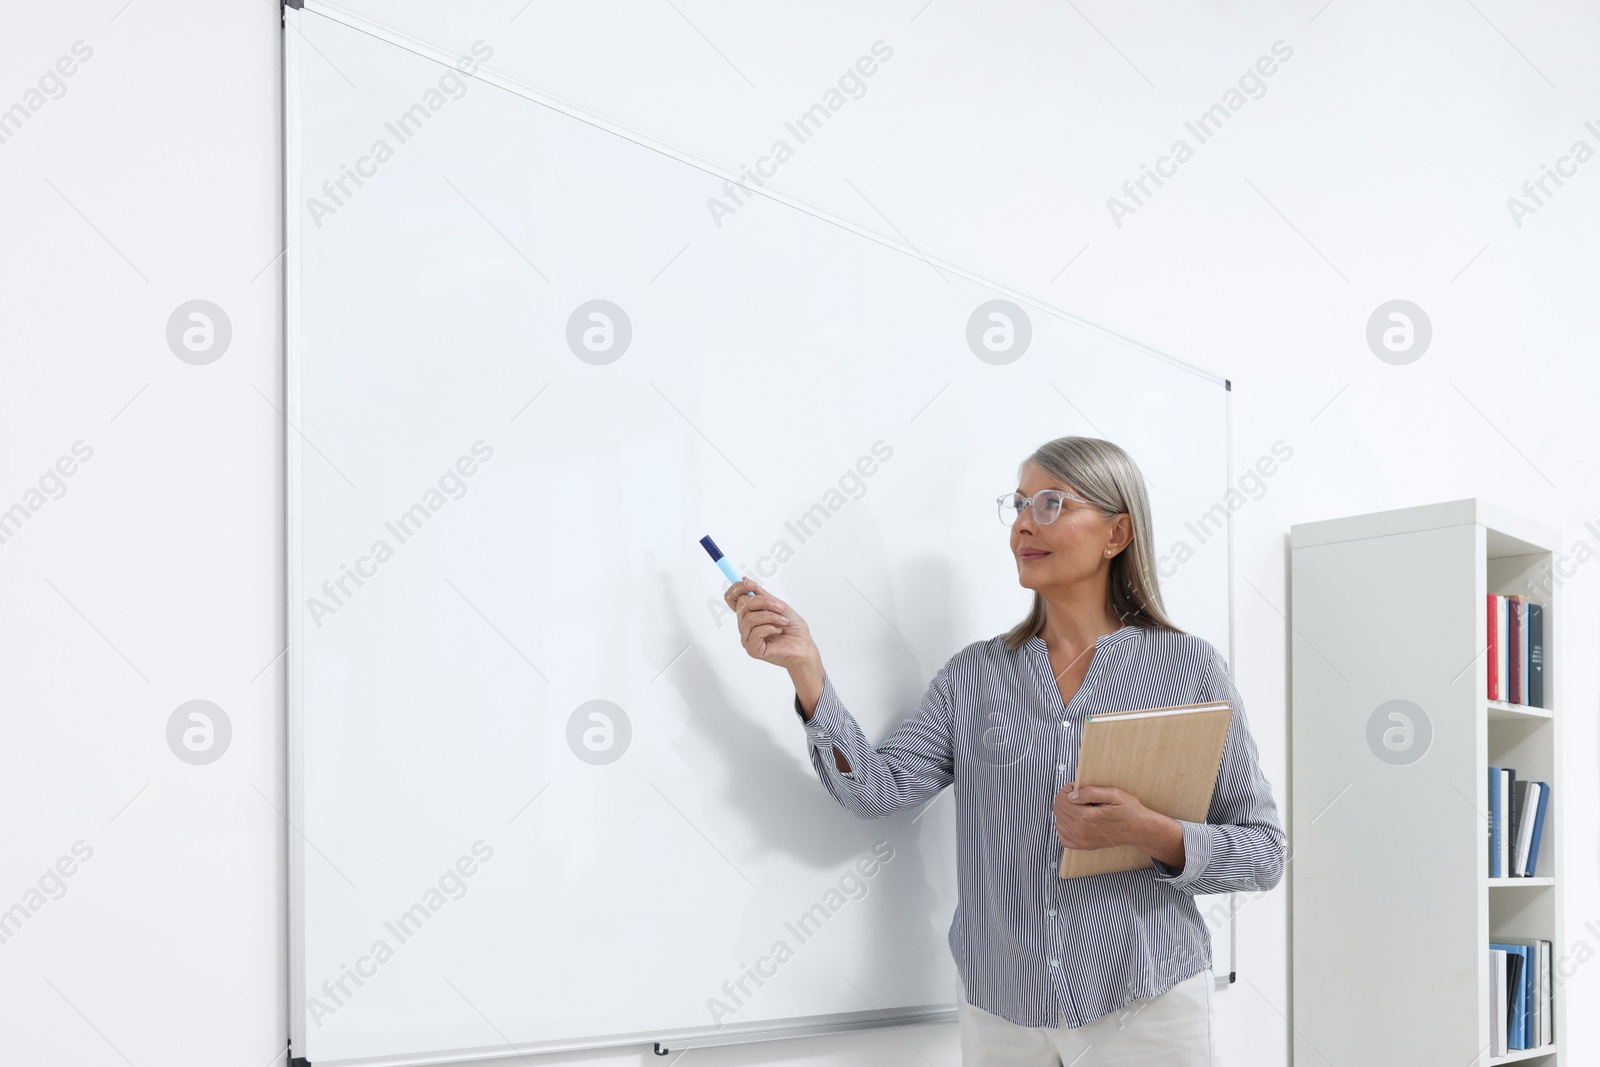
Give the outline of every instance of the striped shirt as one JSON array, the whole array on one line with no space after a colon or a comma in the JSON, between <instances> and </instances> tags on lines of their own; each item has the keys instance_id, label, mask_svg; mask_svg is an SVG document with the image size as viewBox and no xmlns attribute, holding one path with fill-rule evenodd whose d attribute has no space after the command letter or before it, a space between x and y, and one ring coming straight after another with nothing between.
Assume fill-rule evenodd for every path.
<instances>
[{"instance_id":1,"label":"striped shirt","mask_svg":"<svg viewBox=\"0 0 1600 1067\"><path fill-rule=\"evenodd\" d=\"M1064 705L1041 635L1008 652L1000 637L967 645L936 672L916 712L873 747L827 678L813 716L805 725L811 762L831 796L859 818L882 817L926 801L954 782L958 900L948 939L968 1002L1022 1026L1081 1026L1138 998L1154 996L1211 965L1210 936L1192 895L1272 889L1284 873L1286 838L1227 664L1211 643L1195 635L1128 626L1098 639L1080 690ZM1234 709L1206 822L1180 821L1186 861L1181 870L1152 859L1150 867L1064 880L1057 873L1062 852L1052 810L1054 796L1076 773L1077 741L1085 716L1096 713L1226 700ZM832 751L841 750L852 771L838 771Z\"/></svg>"}]
</instances>

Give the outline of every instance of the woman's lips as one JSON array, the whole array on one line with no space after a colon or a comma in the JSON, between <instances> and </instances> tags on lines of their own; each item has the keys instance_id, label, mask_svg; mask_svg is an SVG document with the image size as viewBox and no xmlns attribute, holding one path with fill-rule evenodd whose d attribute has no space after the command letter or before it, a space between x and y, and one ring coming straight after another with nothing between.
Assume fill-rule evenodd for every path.
<instances>
[{"instance_id":1,"label":"woman's lips","mask_svg":"<svg viewBox=\"0 0 1600 1067\"><path fill-rule=\"evenodd\" d=\"M1019 554L1021 560L1025 562L1042 558L1050 554L1050 553L1041 550L1027 549L1023 549Z\"/></svg>"}]
</instances>

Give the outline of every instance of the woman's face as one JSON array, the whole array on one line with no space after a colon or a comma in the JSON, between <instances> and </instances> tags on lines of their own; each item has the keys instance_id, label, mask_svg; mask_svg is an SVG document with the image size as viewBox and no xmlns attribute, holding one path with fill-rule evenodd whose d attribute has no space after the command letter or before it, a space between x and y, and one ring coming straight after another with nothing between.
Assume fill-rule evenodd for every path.
<instances>
[{"instance_id":1,"label":"woman's face","mask_svg":"<svg viewBox=\"0 0 1600 1067\"><path fill-rule=\"evenodd\" d=\"M1011 527L1010 546L1017 564L1020 585L1039 592L1069 587L1091 577L1131 540L1131 519L1124 513L1108 519L1096 508L1075 500L1064 500L1058 517L1051 523L1039 525L1030 508L1024 508ZM1030 461L1023 466L1023 479L1018 491L1028 498L1043 489L1059 489L1078 495L1075 488L1052 477Z\"/></svg>"}]
</instances>

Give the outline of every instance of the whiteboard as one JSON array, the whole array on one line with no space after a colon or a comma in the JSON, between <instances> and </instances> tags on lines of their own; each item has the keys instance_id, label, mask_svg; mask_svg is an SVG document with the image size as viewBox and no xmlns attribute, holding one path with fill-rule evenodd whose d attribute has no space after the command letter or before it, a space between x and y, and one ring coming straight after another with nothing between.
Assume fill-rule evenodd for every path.
<instances>
[{"instance_id":1,"label":"whiteboard","mask_svg":"<svg viewBox=\"0 0 1600 1067\"><path fill-rule=\"evenodd\" d=\"M425 46L385 40L323 13L286 11L291 1029L294 1054L317 1064L425 1063L634 1042L684 1044L946 1016L961 994L945 939L955 902L952 804L944 797L886 820L857 821L825 794L808 761L786 673L746 657L719 596L724 583L697 542L705 534L808 617L837 690L873 738L914 710L935 670L963 646L1009 629L1028 609L994 504L1033 447L1064 433L1104 436L1128 448L1147 476L1171 617L1231 653L1228 526L1228 402L1225 382L902 244L884 241L778 194L751 196L717 226L707 208L727 176L643 137L623 135L482 69L467 78ZM1216 971L1231 970L1231 909L1201 906L1214 919Z\"/></svg>"}]
</instances>

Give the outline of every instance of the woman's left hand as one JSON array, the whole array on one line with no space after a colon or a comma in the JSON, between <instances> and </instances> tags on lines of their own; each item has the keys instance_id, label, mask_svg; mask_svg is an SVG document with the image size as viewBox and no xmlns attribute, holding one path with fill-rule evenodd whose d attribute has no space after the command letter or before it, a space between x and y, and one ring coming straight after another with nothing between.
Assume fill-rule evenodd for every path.
<instances>
[{"instance_id":1,"label":"woman's left hand","mask_svg":"<svg viewBox=\"0 0 1600 1067\"><path fill-rule=\"evenodd\" d=\"M1064 848L1085 850L1119 846L1139 847L1147 838L1156 814L1133 795L1117 787L1105 786L1084 786L1080 788L1070 782L1055 795L1053 807L1058 836Z\"/></svg>"}]
</instances>

